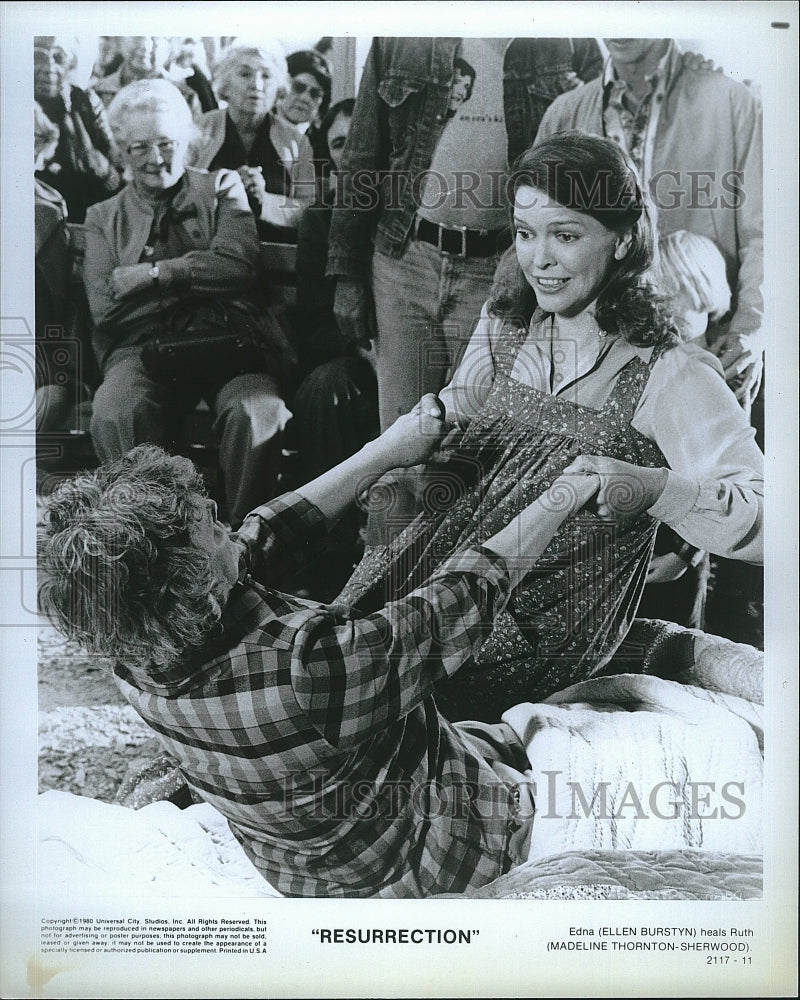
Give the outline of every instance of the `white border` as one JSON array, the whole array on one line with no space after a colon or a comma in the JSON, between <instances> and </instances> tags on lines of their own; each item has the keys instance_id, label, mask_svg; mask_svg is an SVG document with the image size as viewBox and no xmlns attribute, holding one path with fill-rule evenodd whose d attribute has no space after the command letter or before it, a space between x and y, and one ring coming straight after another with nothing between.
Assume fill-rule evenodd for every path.
<instances>
[{"instance_id":1,"label":"white border","mask_svg":"<svg viewBox=\"0 0 800 1000\"><path fill-rule=\"evenodd\" d=\"M30 107L32 88L31 38L34 33L180 33L189 23L195 35L238 34L301 38L310 24L316 36L349 34L651 36L709 39L704 52L736 76L754 72L765 104L766 260L768 543L766 616L768 841L764 900L745 904L641 903L595 904L452 901L390 902L259 901L252 911L271 920L268 955L233 961L124 956L86 966L53 983L48 996L215 997L280 996L709 996L790 995L796 991L797 845L797 338L797 6L792 3L396 3L392 4L154 3L15 3L2 3L2 140L0 144L2 199L0 314L5 339L17 335L13 317L33 315ZM24 963L35 945L39 908L47 890L36 879L33 820L37 778L35 631L31 628L7 627L2 630L2 693L0 700L2 850L0 988L3 996L29 996ZM750 972L706 968L692 959L582 960L546 954L541 941L574 923L607 921L740 924L755 927L759 944ZM4 621L30 607L31 583L21 586L13 567L28 565L33 552L33 467L20 459L33 454L33 433L12 433L1 423L3 541L0 558ZM479 943L466 949L349 946L321 951L309 932L313 926L366 926L480 927ZM22 410L32 386L11 368L3 371L3 418ZM168 909L205 915L242 915L240 904L170 900ZM119 902L126 913L148 911L144 897ZM789 22L789 30L769 28L772 21Z\"/></svg>"}]
</instances>

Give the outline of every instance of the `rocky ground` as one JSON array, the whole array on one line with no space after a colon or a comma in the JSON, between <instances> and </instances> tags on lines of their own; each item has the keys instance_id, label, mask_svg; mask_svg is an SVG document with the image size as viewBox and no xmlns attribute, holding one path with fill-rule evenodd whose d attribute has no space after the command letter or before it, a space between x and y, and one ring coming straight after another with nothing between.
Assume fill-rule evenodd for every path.
<instances>
[{"instance_id":1,"label":"rocky ground","mask_svg":"<svg viewBox=\"0 0 800 1000\"><path fill-rule=\"evenodd\" d=\"M110 676L108 662L102 658L90 656L62 638L50 626L42 625L39 632L39 654L38 687L39 699L39 792L56 789L110 802L114 802L124 778L135 768L152 758L158 752L158 744L144 724L120 696Z\"/></svg>"}]
</instances>

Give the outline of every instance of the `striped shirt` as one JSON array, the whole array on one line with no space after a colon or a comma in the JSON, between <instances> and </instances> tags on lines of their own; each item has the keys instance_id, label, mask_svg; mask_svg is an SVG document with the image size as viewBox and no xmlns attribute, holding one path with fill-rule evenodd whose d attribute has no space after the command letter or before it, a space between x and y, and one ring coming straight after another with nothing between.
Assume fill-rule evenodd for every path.
<instances>
[{"instance_id":1,"label":"striped shirt","mask_svg":"<svg viewBox=\"0 0 800 1000\"><path fill-rule=\"evenodd\" d=\"M355 618L342 607L313 604L263 587L256 579L275 565L289 569L317 550L326 533L323 515L302 497L289 493L254 512L260 521L256 560L231 594L223 616L221 633L190 659L168 667L135 672L117 663L114 676L123 694L154 731L198 794L222 813L257 869L275 889L289 896L419 897L486 884L510 867L510 841L516 831L514 786L493 770L489 747L468 728L451 725L437 712L432 695L434 684L474 657L508 599L510 586L504 559L484 548L468 549L441 563L424 587L370 615Z\"/></svg>"}]
</instances>

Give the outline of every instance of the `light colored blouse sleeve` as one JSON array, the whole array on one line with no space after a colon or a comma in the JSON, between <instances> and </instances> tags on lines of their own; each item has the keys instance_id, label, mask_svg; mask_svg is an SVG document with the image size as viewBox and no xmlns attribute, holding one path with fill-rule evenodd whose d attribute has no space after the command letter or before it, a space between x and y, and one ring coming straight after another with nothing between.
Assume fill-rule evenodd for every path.
<instances>
[{"instance_id":1,"label":"light colored blouse sleeve","mask_svg":"<svg viewBox=\"0 0 800 1000\"><path fill-rule=\"evenodd\" d=\"M721 556L753 563L763 563L763 456L754 439L755 432L725 381L718 359L696 344L686 343L667 351L655 364L631 425L659 446L670 468L666 488L649 513L669 526L691 544Z\"/></svg>"},{"instance_id":2,"label":"light colored blouse sleeve","mask_svg":"<svg viewBox=\"0 0 800 1000\"><path fill-rule=\"evenodd\" d=\"M502 321L490 315L484 302L478 323L472 335L461 361L450 382L438 394L446 409L446 420L462 428L466 427L482 408L493 385L496 367L495 353L498 337L502 328Z\"/></svg>"}]
</instances>

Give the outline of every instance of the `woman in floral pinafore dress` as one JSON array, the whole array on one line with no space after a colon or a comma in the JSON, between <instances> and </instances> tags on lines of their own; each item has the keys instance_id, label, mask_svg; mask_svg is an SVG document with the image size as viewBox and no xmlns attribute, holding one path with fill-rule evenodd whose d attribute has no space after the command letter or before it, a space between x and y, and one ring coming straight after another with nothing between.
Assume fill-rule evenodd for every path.
<instances>
[{"instance_id":1,"label":"woman in floral pinafore dress","mask_svg":"<svg viewBox=\"0 0 800 1000\"><path fill-rule=\"evenodd\" d=\"M589 505L567 519L495 623L474 664L463 667L437 689L437 705L447 718L494 721L512 704L542 699L603 669L625 636L641 597L658 523L641 501L640 484L647 472L681 464L679 449L671 448L669 461L657 442L662 424L678 439L697 433L691 395L678 414L663 410L670 393L647 388L655 368L664 386L684 384L697 365L708 365L707 353L678 343L674 326L641 276L652 262L652 234L640 190L619 149L607 140L572 134L552 139L524 155L518 166L516 258L509 261L526 282L520 293L511 292L502 267L485 312L452 383L441 394L449 418L460 424L414 483L421 513L387 545L369 548L338 600L357 613L369 613L423 584L434 566L454 550L486 539L511 521L518 511L544 493L579 456L608 456L623 474L608 484L614 516ZM734 442L716 439L714 428L708 428L712 492L730 471L739 491L758 493L760 454L739 425L739 408L723 381L701 375L702 395L714 394L714 407L729 414ZM603 168L621 177L612 208L576 205L577 184L566 193L553 163L575 163L576 151L588 176ZM559 385L557 358L568 352L571 340L559 341L562 317L574 316L583 299L597 339L585 338L587 360ZM399 485L389 479L372 487L370 511L385 505L388 521ZM520 207L520 193L533 191L551 199L543 214ZM601 242L581 252L588 216ZM635 426L647 389L650 419L637 422L654 430L649 436ZM540 233L553 219L555 250L540 247ZM726 527L725 544L736 545L742 524ZM609 263L596 263L598 245ZM554 505L565 500L550 492ZM537 275L553 275L537 285ZM753 559L757 543L744 556ZM705 514L697 514L699 531Z\"/></svg>"}]
</instances>

